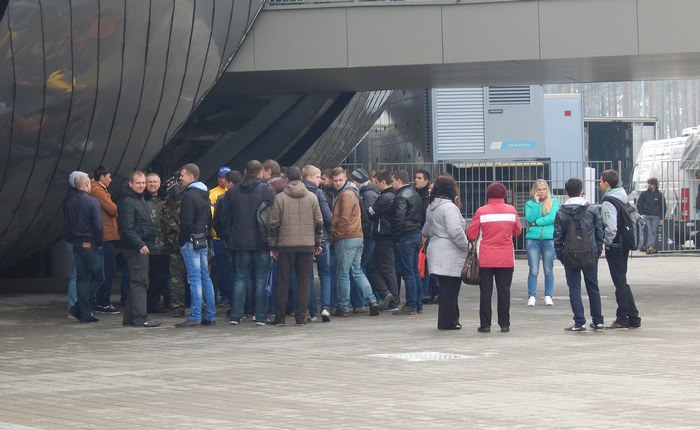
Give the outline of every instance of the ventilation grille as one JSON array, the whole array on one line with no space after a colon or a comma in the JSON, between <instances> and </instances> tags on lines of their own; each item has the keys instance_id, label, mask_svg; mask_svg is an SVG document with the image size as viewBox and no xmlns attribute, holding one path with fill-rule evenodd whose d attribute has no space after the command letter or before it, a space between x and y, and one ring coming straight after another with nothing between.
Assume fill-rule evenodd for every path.
<instances>
[{"instance_id":1,"label":"ventilation grille","mask_svg":"<svg viewBox=\"0 0 700 430\"><path fill-rule=\"evenodd\" d=\"M529 105L531 102L530 86L511 86L507 87L488 87L488 97L489 105Z\"/></svg>"},{"instance_id":2,"label":"ventilation grille","mask_svg":"<svg viewBox=\"0 0 700 430\"><path fill-rule=\"evenodd\" d=\"M425 101L425 125L425 153L423 157L424 161L431 161L433 156L432 133L431 108L431 103L430 90L426 89L424 93Z\"/></svg>"},{"instance_id":3,"label":"ventilation grille","mask_svg":"<svg viewBox=\"0 0 700 430\"><path fill-rule=\"evenodd\" d=\"M434 113L433 118L434 150L437 156L435 160L461 159L459 158L470 154L483 154L485 150L484 107L484 90L480 88L462 88L434 89L433 107Z\"/></svg>"}]
</instances>

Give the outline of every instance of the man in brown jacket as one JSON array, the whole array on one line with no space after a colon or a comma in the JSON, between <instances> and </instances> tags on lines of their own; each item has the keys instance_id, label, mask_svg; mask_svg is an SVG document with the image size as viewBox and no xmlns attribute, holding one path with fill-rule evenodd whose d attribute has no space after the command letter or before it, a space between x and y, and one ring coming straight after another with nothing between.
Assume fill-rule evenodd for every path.
<instances>
[{"instance_id":1,"label":"man in brown jacket","mask_svg":"<svg viewBox=\"0 0 700 430\"><path fill-rule=\"evenodd\" d=\"M118 233L117 220L117 206L112 199L110 194L108 188L112 181L112 173L110 169L101 165L94 170L90 194L99 201L101 209L104 241L103 244L103 257L104 279L95 296L95 309L97 313L120 314L111 303L111 293L113 281L116 271L116 245L120 238Z\"/></svg>"},{"instance_id":2,"label":"man in brown jacket","mask_svg":"<svg viewBox=\"0 0 700 430\"><path fill-rule=\"evenodd\" d=\"M334 313L335 316L349 317L350 299L350 278L358 286L364 298L370 305L370 315L375 316L379 314L379 305L372 291L371 286L361 268L361 261L363 246L363 234L362 230L359 191L355 184L347 180L347 174L343 168L335 168L331 173L332 186L339 191L332 208L333 216L332 229L329 240L335 244L338 306Z\"/></svg>"},{"instance_id":3,"label":"man in brown jacket","mask_svg":"<svg viewBox=\"0 0 700 430\"><path fill-rule=\"evenodd\" d=\"M292 270L295 270L298 282L295 316L296 325L305 325L309 299L309 281L313 266L313 256L322 252L321 243L323 230L323 221L317 196L307 190L301 179L301 170L295 166L291 166L287 175L289 181L281 193L277 194L270 212L270 231L268 241L271 257L278 259L278 274L277 287L275 292L276 314L271 324L276 325L285 325L285 313Z\"/></svg>"}]
</instances>

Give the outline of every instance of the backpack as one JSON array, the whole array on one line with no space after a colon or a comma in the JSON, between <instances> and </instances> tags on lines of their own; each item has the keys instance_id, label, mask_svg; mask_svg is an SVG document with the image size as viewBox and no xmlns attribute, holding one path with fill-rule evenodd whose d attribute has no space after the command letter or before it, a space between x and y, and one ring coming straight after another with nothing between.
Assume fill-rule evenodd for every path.
<instances>
[{"instance_id":1,"label":"backpack","mask_svg":"<svg viewBox=\"0 0 700 430\"><path fill-rule=\"evenodd\" d=\"M361 215L361 222L363 230L363 234L365 238L370 238L372 231L372 222L369 211L369 206L366 200L365 195L369 192L373 192L378 195L374 190L367 188L359 190L360 209ZM376 202L376 196L375 199Z\"/></svg>"},{"instance_id":2,"label":"backpack","mask_svg":"<svg viewBox=\"0 0 700 430\"><path fill-rule=\"evenodd\" d=\"M635 207L629 203L623 203L616 199L608 196L603 199L603 201L608 201L617 209L617 219L619 242L624 248L631 250L644 250L644 234L646 223Z\"/></svg>"},{"instance_id":3,"label":"backpack","mask_svg":"<svg viewBox=\"0 0 700 430\"><path fill-rule=\"evenodd\" d=\"M587 230L584 225L583 220L587 211L587 207L585 205L576 216L570 218L567 229L563 250L563 261L566 267L572 269L584 269L594 266L597 259L597 253L594 247Z\"/></svg>"}]
</instances>

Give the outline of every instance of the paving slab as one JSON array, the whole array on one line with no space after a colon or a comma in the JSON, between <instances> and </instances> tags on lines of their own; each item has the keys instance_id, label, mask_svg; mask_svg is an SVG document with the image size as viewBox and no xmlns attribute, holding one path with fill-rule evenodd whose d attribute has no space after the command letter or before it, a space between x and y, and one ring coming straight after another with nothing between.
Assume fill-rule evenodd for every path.
<instances>
[{"instance_id":1,"label":"paving slab","mask_svg":"<svg viewBox=\"0 0 700 430\"><path fill-rule=\"evenodd\" d=\"M462 331L441 332L436 329L437 306L427 304L423 315L370 317L366 314L298 327L257 327L250 321L230 326L221 307L216 327L174 329L179 320L165 315L162 328L122 328L120 315L98 315L100 322L85 325L67 318L64 294L32 293L30 280L19 293L0 295L0 429L285 429L308 428L355 429L511 429L516 428L565 429L615 428L619 429L700 428L700 337L698 333L698 256L643 256L630 259L629 279L642 319L641 329L577 333L562 331L572 320L562 266L555 264L555 307L526 307L527 262L517 259L512 289L510 333L500 333L497 327L489 334L478 333L478 287L463 285L460 297ZM599 273L606 324L615 320L614 290L605 261L601 259Z\"/></svg>"}]
</instances>

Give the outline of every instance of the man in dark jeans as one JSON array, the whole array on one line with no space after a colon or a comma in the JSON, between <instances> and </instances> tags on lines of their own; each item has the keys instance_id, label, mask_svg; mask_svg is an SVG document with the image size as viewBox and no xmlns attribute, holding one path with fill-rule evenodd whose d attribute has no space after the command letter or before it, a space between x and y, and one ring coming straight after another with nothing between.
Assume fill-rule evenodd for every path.
<instances>
[{"instance_id":1,"label":"man in dark jeans","mask_svg":"<svg viewBox=\"0 0 700 430\"><path fill-rule=\"evenodd\" d=\"M150 248L154 246L155 236L153 225L143 196L146 186L145 174L140 171L135 171L130 174L128 182L124 184L123 195L118 202L118 222L123 248L123 253L129 269L131 280L123 314L123 326L148 327L159 327L161 323L149 319L147 311L147 297Z\"/></svg>"},{"instance_id":2,"label":"man in dark jeans","mask_svg":"<svg viewBox=\"0 0 700 430\"><path fill-rule=\"evenodd\" d=\"M70 314L81 322L86 323L99 321L90 312L92 298L104 279L102 250L103 240L103 227L100 206L97 200L89 195L91 184L87 174L75 177L75 188L77 189L66 202L64 206L64 213L66 241L72 244L77 274L77 301L69 310Z\"/></svg>"},{"instance_id":3,"label":"man in dark jeans","mask_svg":"<svg viewBox=\"0 0 700 430\"><path fill-rule=\"evenodd\" d=\"M624 189L619 186L619 174L614 170L606 170L601 173L600 188L605 195L601 207L601 215L605 229L605 235L604 239L606 260L607 260L611 277L615 286L615 293L617 305L616 320L607 328L616 329L637 328L641 326L641 321L631 289L627 282L626 276L629 250L621 243L620 226L621 221L618 212L627 201L627 195Z\"/></svg>"},{"instance_id":4,"label":"man in dark jeans","mask_svg":"<svg viewBox=\"0 0 700 430\"><path fill-rule=\"evenodd\" d=\"M397 256L401 273L405 284L406 298L405 305L399 310L395 311L393 315L410 315L422 312L422 286L417 267L418 254L421 241L421 226L423 222L423 204L421 198L410 182L408 174L404 169L393 173L392 187L396 194L393 204L394 215L392 231L393 242L398 243L398 251Z\"/></svg>"},{"instance_id":5,"label":"man in dark jeans","mask_svg":"<svg viewBox=\"0 0 700 430\"><path fill-rule=\"evenodd\" d=\"M647 230L646 254L653 254L658 252L655 247L659 225L663 225L663 221L666 211L666 203L663 194L659 191L657 178L652 177L647 180L648 189L641 193L637 202L637 208L640 214L644 216L646 222Z\"/></svg>"}]
</instances>

